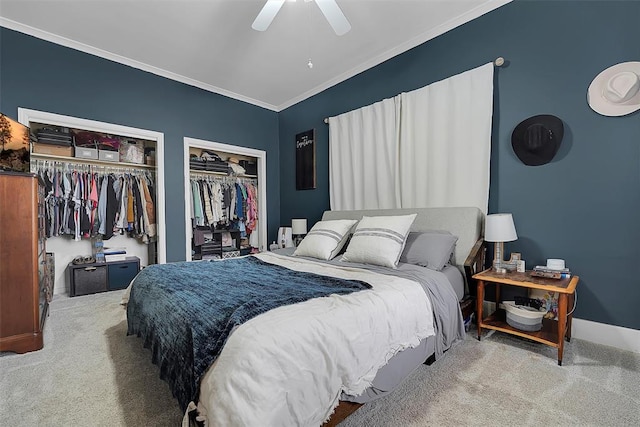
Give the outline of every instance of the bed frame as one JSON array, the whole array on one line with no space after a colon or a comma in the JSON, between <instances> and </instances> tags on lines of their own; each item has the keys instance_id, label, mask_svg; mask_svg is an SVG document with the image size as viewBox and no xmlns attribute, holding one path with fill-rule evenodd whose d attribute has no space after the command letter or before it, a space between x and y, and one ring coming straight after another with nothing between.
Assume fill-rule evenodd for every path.
<instances>
[{"instance_id":1,"label":"bed frame","mask_svg":"<svg viewBox=\"0 0 640 427\"><path fill-rule=\"evenodd\" d=\"M416 218L412 224L411 231L446 230L458 237L452 262L460 270L465 278L465 298L460 302L461 306L473 308L474 304L470 304L471 296L474 289L472 275L484 269L486 248L484 244L483 235L484 216L478 208L472 207L453 207L451 208L425 208L403 209L365 210L341 211L325 211L321 220L352 219L360 220L364 216L398 215L417 214ZM333 414L323 427L334 427L364 404L345 401L341 401Z\"/></svg>"}]
</instances>

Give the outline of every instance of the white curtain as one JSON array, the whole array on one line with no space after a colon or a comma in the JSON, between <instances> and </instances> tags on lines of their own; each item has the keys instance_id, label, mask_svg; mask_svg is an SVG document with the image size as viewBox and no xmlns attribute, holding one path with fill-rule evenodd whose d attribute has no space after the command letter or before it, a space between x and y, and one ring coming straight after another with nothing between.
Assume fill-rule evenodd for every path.
<instances>
[{"instance_id":1,"label":"white curtain","mask_svg":"<svg viewBox=\"0 0 640 427\"><path fill-rule=\"evenodd\" d=\"M330 201L332 210L430 207L476 206L486 214L488 205L492 110L493 106L493 63L479 67L422 88L330 119Z\"/></svg>"},{"instance_id":2,"label":"white curtain","mask_svg":"<svg viewBox=\"0 0 640 427\"><path fill-rule=\"evenodd\" d=\"M491 144L491 130L493 103L493 63L465 72L414 91L402 94L401 133L399 148L399 167L396 175L399 181L400 197L400 208L424 207L447 207L472 206L477 207L486 214L488 205L489 187L489 168Z\"/></svg>"},{"instance_id":3,"label":"white curtain","mask_svg":"<svg viewBox=\"0 0 640 427\"><path fill-rule=\"evenodd\" d=\"M396 180L394 175L397 168L399 110L400 97L398 96L329 119L330 132L329 157L330 200L331 210L346 210L388 208L397 207L398 197L395 186Z\"/></svg>"}]
</instances>

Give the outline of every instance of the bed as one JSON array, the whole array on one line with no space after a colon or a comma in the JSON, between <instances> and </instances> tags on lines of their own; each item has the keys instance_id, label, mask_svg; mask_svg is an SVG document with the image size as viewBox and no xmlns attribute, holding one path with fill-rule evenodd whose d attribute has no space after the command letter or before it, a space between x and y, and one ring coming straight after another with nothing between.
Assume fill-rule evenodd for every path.
<instances>
[{"instance_id":1,"label":"bed","mask_svg":"<svg viewBox=\"0 0 640 427\"><path fill-rule=\"evenodd\" d=\"M163 379L167 380L185 412L184 425L320 425L330 420L341 402L366 403L389 393L420 364L438 359L454 344L464 338L464 327L459 302L466 294L470 277L483 264L482 231L483 215L477 208L425 208L408 210L326 211L318 224L354 224L342 238L343 242L352 236L339 252L335 247L325 259L301 250L314 240L314 226L293 256L293 249L270 252L232 261L199 261L146 268L135 278L125 294L129 334L137 334L152 351L152 361L160 366ZM193 324L216 316L199 314L217 304L222 295L239 293L254 275L265 279L272 272L275 287L285 286L286 303L271 305L270 298L253 295L251 302L242 304L242 310L233 309L232 319L223 318L217 323L215 339L209 339L211 330L196 333ZM401 261L392 267L369 262L368 256L377 257L393 244L371 251L368 243L378 228L364 226L366 221L386 220L394 217L408 224L404 234ZM441 269L434 269L415 264L411 257L412 235L415 243L425 236L456 242ZM218 282L223 283L226 273L218 271L209 274L210 283L191 275L196 270L219 269L223 266L231 278L238 277L237 286L223 285L224 290L208 291ZM245 315L245 308L267 299L267 306L258 307L256 313ZM188 296L181 309L178 302L182 297L174 290L180 286ZM324 278L337 288L314 289ZM206 353L205 361L191 359L195 353ZM256 271L244 275L233 266ZM159 342L164 335L176 348ZM164 308L160 315L152 310L160 303ZM217 329L225 329L228 333L219 338ZM169 277L171 269L181 271L173 278ZM308 293L307 286L311 283L315 293ZM193 291L204 283L206 290ZM355 250L364 243L362 254ZM192 383L191 387L181 388L184 383Z\"/></svg>"}]
</instances>

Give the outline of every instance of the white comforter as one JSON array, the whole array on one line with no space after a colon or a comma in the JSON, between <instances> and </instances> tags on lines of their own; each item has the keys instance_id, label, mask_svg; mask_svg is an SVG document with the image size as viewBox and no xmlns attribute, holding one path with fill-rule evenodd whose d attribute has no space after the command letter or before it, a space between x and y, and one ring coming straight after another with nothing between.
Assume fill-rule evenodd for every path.
<instances>
[{"instance_id":1,"label":"white comforter","mask_svg":"<svg viewBox=\"0 0 640 427\"><path fill-rule=\"evenodd\" d=\"M255 255L264 261L296 270L365 281L372 285L372 289L341 296L333 295L275 309L253 318L236 329L230 336L219 357L202 379L198 409L207 426L319 426L331 416L343 391L351 395L359 395L370 385L378 370L398 351L418 345L421 339L435 334L431 304L421 285L410 280L350 268L330 266L270 253Z\"/></svg>"}]
</instances>

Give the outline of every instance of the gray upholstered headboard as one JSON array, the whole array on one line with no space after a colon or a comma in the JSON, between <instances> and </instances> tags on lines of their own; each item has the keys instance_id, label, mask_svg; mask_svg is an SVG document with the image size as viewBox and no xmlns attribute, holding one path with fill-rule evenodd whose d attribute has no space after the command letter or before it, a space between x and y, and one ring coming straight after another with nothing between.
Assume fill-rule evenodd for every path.
<instances>
[{"instance_id":1,"label":"gray upholstered headboard","mask_svg":"<svg viewBox=\"0 0 640 427\"><path fill-rule=\"evenodd\" d=\"M417 214L410 231L446 230L458 237L454 254L453 263L464 273L464 263L474 245L483 234L483 228L484 218L482 212L476 207L453 207L451 208L426 208L404 209L366 210L342 211L325 211L322 217L323 220L344 219L354 219L359 220L364 216L399 215L404 215L413 213Z\"/></svg>"}]
</instances>

